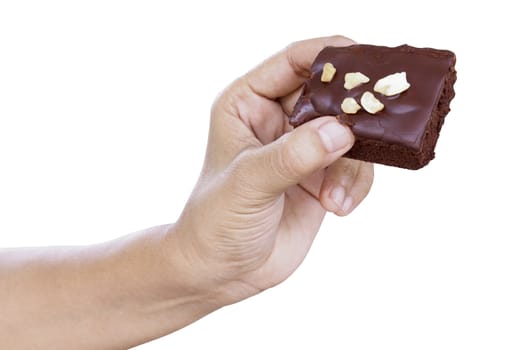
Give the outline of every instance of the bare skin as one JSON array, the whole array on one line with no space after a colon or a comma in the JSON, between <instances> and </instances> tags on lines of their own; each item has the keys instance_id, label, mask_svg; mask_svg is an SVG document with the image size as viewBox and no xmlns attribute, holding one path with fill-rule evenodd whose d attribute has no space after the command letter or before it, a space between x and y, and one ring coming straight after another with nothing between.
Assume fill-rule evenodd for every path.
<instances>
[{"instance_id":1,"label":"bare skin","mask_svg":"<svg viewBox=\"0 0 525 350\"><path fill-rule=\"evenodd\" d=\"M367 195L373 180L372 164L339 158L353 146L354 138L350 130L331 117L318 118L292 131L288 126L287 120L314 58L324 46L349 46L354 42L344 37L328 37L294 43L231 84L217 99L212 110L208 148L201 175L195 188L178 220L172 224L153 228L94 246L0 250L0 338L5 347L12 349L122 349L137 345L173 332L217 309L252 296L285 280L302 263L328 210L342 217L348 215Z\"/></svg>"}]
</instances>

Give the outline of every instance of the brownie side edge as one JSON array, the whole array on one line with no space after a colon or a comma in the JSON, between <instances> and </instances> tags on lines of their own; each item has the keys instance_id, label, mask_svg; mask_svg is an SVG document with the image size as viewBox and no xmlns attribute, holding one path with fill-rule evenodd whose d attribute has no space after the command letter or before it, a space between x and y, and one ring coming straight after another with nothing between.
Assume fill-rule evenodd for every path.
<instances>
[{"instance_id":1,"label":"brownie side edge","mask_svg":"<svg viewBox=\"0 0 525 350\"><path fill-rule=\"evenodd\" d=\"M455 55L453 61L453 62L445 79L440 97L436 105L433 110L432 115L423 138L421 149L419 156L420 162L422 167L429 163L434 158L435 154L434 152L440 132L445 120L445 118L450 111L450 103L455 95L454 84L457 78L457 74L455 68Z\"/></svg>"},{"instance_id":2,"label":"brownie side edge","mask_svg":"<svg viewBox=\"0 0 525 350\"><path fill-rule=\"evenodd\" d=\"M453 64L445 79L442 91L434 109L422 142L421 150L417 152L407 147L395 144L390 144L380 141L372 139L362 139L358 138L351 150L344 155L349 158L391 166L399 167L412 170L417 170L428 164L434 157L434 151L445 117L450 110L450 102L454 98L455 94L453 86L456 80L456 72Z\"/></svg>"}]
</instances>

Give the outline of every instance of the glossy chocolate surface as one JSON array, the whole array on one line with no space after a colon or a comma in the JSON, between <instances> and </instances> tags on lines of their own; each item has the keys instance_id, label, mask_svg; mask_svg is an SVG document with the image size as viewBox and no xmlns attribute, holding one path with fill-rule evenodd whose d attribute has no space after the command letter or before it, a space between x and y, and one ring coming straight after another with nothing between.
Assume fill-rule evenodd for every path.
<instances>
[{"instance_id":1,"label":"glossy chocolate surface","mask_svg":"<svg viewBox=\"0 0 525 350\"><path fill-rule=\"evenodd\" d=\"M315 117L327 115L337 115L341 121L350 125L357 139L372 139L391 144L395 144L407 147L416 151L420 150L425 132L433 111L436 107L441 95L446 77L455 64L455 55L450 51L425 48L416 48L406 45L393 48L368 45L355 45L347 47L327 47L320 52L312 66L312 76L306 83L302 95L299 99L290 118L290 124L297 126ZM363 108L353 115L342 113L341 103L345 97L354 97L358 102L365 91L371 91L385 106L383 110L374 115L367 113ZM389 97L373 91L374 84L380 79L395 72L406 72L408 82L412 85L409 89L397 95ZM344 77L346 72L360 72L371 78L369 82L347 91L344 87ZM324 84L320 79L324 64L328 62L332 63L337 71L332 81Z\"/></svg>"}]
</instances>

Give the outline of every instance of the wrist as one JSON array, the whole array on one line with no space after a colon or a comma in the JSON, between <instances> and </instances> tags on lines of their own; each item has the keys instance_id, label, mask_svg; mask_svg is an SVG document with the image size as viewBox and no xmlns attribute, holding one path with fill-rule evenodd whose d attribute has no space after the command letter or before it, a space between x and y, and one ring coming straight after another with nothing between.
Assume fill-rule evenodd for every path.
<instances>
[{"instance_id":1,"label":"wrist","mask_svg":"<svg viewBox=\"0 0 525 350\"><path fill-rule=\"evenodd\" d=\"M226 305L222 300L220 293L222 283L218 272L214 269L210 268L210 264L205 260L199 252L199 250L188 236L194 235L194 231L183 222L179 221L168 226L162 241L160 250L164 260L165 269L163 273L166 277L167 284L165 286L166 291L171 295L175 292L197 302L202 302L206 307L216 309Z\"/></svg>"},{"instance_id":2,"label":"wrist","mask_svg":"<svg viewBox=\"0 0 525 350\"><path fill-rule=\"evenodd\" d=\"M224 251L218 251L217 247L208 238L204 244L202 237L207 237L202 224L195 222L183 214L177 223L171 225L167 235L168 257L172 278L177 279L174 283L184 290L187 295L197 296L209 306L215 309L235 303L260 292L257 288L242 282L242 269L230 261L229 257L224 255Z\"/></svg>"}]
</instances>

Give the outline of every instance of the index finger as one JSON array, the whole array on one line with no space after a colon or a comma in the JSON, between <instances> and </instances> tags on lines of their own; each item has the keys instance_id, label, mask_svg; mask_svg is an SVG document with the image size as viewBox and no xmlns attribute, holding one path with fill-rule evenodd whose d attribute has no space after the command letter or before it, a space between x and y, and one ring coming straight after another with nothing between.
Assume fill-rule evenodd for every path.
<instances>
[{"instance_id":1,"label":"index finger","mask_svg":"<svg viewBox=\"0 0 525 350\"><path fill-rule=\"evenodd\" d=\"M298 88L310 77L310 68L316 56L324 47L331 46L350 46L356 42L343 36L331 36L318 38L295 42L280 52L266 60L254 69L247 73L244 80L255 93L271 100L288 95Z\"/></svg>"}]
</instances>

